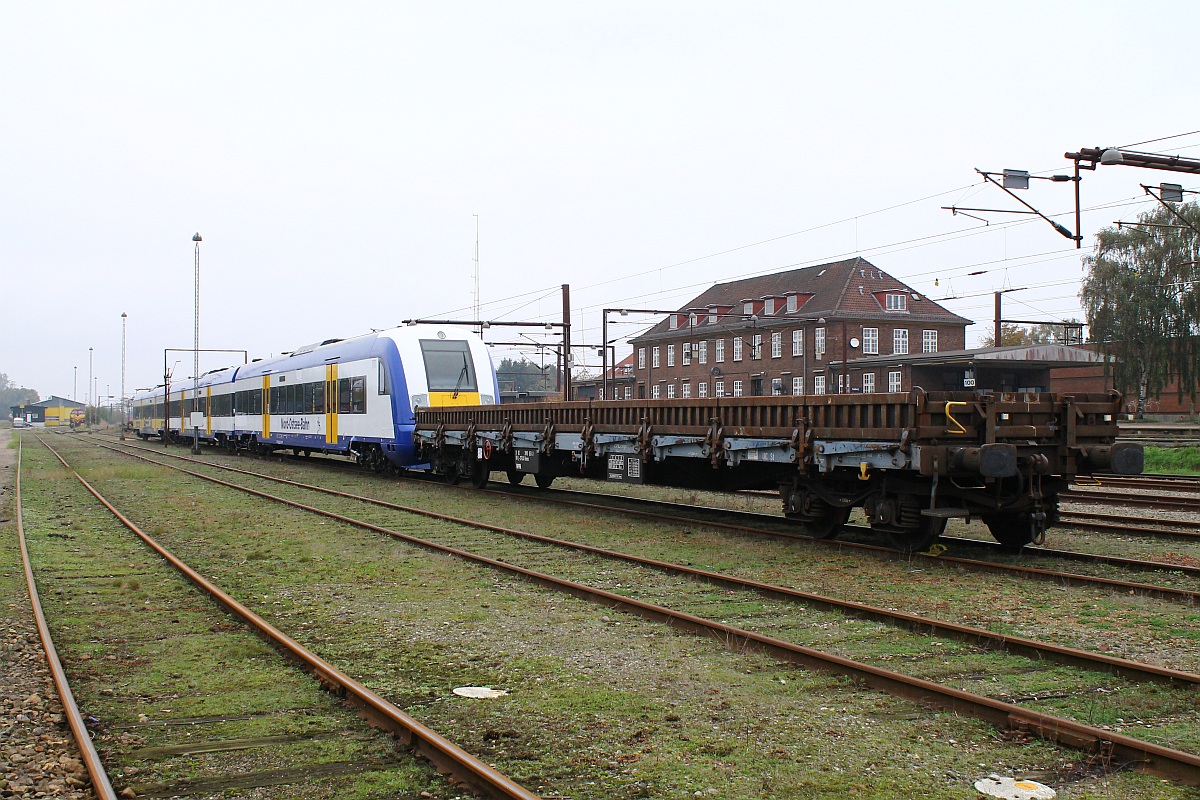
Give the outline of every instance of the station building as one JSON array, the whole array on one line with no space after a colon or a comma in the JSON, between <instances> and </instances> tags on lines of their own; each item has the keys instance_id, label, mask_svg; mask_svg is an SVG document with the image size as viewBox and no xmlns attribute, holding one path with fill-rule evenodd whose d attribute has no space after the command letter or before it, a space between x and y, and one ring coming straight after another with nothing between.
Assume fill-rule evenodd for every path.
<instances>
[{"instance_id":1,"label":"station building","mask_svg":"<svg viewBox=\"0 0 1200 800\"><path fill-rule=\"evenodd\" d=\"M634 397L641 399L817 394L845 392L908 392L913 386L912 359L916 356L964 351L966 326L973 323L935 303L862 258L857 258L714 285L644 334L632 339Z\"/></svg>"}]
</instances>

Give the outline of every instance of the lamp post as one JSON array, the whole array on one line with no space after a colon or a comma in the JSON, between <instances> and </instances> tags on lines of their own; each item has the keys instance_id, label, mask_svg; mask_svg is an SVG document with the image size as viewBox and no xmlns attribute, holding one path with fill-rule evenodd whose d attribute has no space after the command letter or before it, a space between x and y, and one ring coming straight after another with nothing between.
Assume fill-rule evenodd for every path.
<instances>
[{"instance_id":1,"label":"lamp post","mask_svg":"<svg viewBox=\"0 0 1200 800\"><path fill-rule=\"evenodd\" d=\"M126 417L125 394L126 350L126 327L127 313L122 312L121 316L122 324L121 367L121 379L120 402L121 411L120 430L120 439L125 440Z\"/></svg>"},{"instance_id":2,"label":"lamp post","mask_svg":"<svg viewBox=\"0 0 1200 800\"><path fill-rule=\"evenodd\" d=\"M198 402L199 364L199 296L200 284L199 272L200 264L199 245L202 240L201 235L197 232L193 237L195 256L195 280L194 341L194 380L192 408L195 412ZM194 432L192 453L198 455L200 451L199 442L199 429L197 425L193 425Z\"/></svg>"},{"instance_id":3,"label":"lamp post","mask_svg":"<svg viewBox=\"0 0 1200 800\"><path fill-rule=\"evenodd\" d=\"M78 367L74 365L73 369L74 373L73 378L73 387L72 400L77 401L77 389Z\"/></svg>"},{"instance_id":4,"label":"lamp post","mask_svg":"<svg viewBox=\"0 0 1200 800\"><path fill-rule=\"evenodd\" d=\"M93 380L92 376L93 362L93 348L89 346L89 375L87 387L87 403L85 407L85 422L90 426L90 409L92 394L92 388Z\"/></svg>"}]
</instances>

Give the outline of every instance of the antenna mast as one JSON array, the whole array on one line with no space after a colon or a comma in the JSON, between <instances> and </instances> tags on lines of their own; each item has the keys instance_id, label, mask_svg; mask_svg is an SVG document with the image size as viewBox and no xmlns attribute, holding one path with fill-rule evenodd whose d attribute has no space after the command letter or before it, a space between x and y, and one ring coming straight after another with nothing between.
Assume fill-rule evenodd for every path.
<instances>
[{"instance_id":1,"label":"antenna mast","mask_svg":"<svg viewBox=\"0 0 1200 800\"><path fill-rule=\"evenodd\" d=\"M478 320L482 319L481 314L480 278L479 263L479 214L474 214L476 226L476 236L474 258L474 290L473 317Z\"/></svg>"}]
</instances>

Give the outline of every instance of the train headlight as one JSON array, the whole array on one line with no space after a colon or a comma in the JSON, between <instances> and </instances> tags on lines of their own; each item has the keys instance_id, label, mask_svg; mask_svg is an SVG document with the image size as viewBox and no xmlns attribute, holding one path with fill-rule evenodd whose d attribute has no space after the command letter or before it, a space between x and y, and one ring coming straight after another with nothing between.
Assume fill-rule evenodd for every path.
<instances>
[{"instance_id":1,"label":"train headlight","mask_svg":"<svg viewBox=\"0 0 1200 800\"><path fill-rule=\"evenodd\" d=\"M425 407L429 407L429 399L428 394L413 394L410 399L412 408Z\"/></svg>"}]
</instances>

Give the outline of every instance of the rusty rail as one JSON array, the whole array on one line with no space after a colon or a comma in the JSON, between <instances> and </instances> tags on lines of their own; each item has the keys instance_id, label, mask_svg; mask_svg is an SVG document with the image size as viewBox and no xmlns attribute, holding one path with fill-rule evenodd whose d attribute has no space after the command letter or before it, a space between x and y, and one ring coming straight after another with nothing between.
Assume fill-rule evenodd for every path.
<instances>
[{"instance_id":1,"label":"rusty rail","mask_svg":"<svg viewBox=\"0 0 1200 800\"><path fill-rule=\"evenodd\" d=\"M1000 727L1019 728L1046 740L1091 752L1102 750L1150 773L1200 786L1200 756L1025 708L881 668L797 644L567 580L415 536L174 466L184 474L400 540L420 547L507 572L547 588L703 636L713 637L737 651L758 650L791 665L849 676L886 693L972 716ZM481 523L431 511L415 510L422 516L479 528ZM170 466L139 456L134 456L164 466Z\"/></svg>"},{"instance_id":2,"label":"rusty rail","mask_svg":"<svg viewBox=\"0 0 1200 800\"><path fill-rule=\"evenodd\" d=\"M500 800L539 800L538 795L534 794L408 715L400 709L307 649L206 579L145 533L113 506L57 453L50 445L35 434L38 439L81 484L127 528L213 599L294 660L304 666L332 693L353 701L369 721L388 731L443 773L484 797Z\"/></svg>"},{"instance_id":3,"label":"rusty rail","mask_svg":"<svg viewBox=\"0 0 1200 800\"><path fill-rule=\"evenodd\" d=\"M64 714L80 751L82 761L91 781L94 794L101 800L117 800L117 796L111 784L88 732L58 655L41 604L27 548L23 525L21 487L21 461L23 446L23 437L19 438L15 482L16 521L19 544L27 584L34 616L49 668L64 710Z\"/></svg>"}]
</instances>

